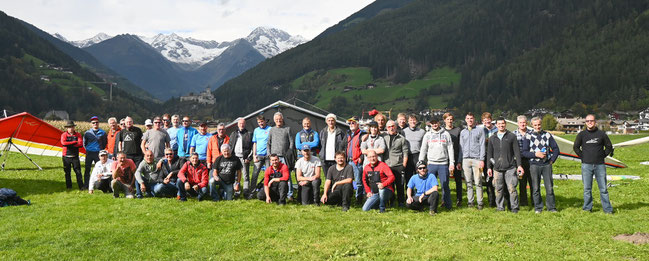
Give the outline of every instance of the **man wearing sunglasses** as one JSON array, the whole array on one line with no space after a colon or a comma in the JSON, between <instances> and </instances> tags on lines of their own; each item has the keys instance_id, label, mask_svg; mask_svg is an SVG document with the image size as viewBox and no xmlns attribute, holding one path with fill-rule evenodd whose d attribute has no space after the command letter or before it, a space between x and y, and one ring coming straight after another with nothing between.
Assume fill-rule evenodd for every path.
<instances>
[{"instance_id":1,"label":"man wearing sunglasses","mask_svg":"<svg viewBox=\"0 0 649 261\"><path fill-rule=\"evenodd\" d=\"M437 178L432 173L428 173L426 162L421 161L417 163L417 175L412 176L407 185L407 197L406 204L409 209L420 210L427 205L429 206L429 213L432 217L437 213L438 197L438 185ZM413 197L413 190L415 190L415 193Z\"/></svg>"},{"instance_id":2,"label":"man wearing sunglasses","mask_svg":"<svg viewBox=\"0 0 649 261\"><path fill-rule=\"evenodd\" d=\"M190 144L193 136L198 134L198 130L192 127L191 126L191 121L189 117L185 116L182 120L182 127L179 128L176 133L177 141L177 154L180 159L183 164L189 158L190 154Z\"/></svg>"},{"instance_id":3,"label":"man wearing sunglasses","mask_svg":"<svg viewBox=\"0 0 649 261\"><path fill-rule=\"evenodd\" d=\"M96 115L90 118L90 122L92 126L88 131L86 131L83 137L83 144L86 151L85 167L84 178L84 188L87 188L89 183L92 166L99 161L99 151L106 149L107 140L107 136L105 131L99 128L99 119Z\"/></svg>"},{"instance_id":4,"label":"man wearing sunglasses","mask_svg":"<svg viewBox=\"0 0 649 261\"><path fill-rule=\"evenodd\" d=\"M179 159L175 155L174 151L170 148L165 148L165 157L157 162L156 167L158 171L163 178L162 184L157 184L153 189L155 195L174 196L178 191L176 186L177 180L177 175L180 170L182 166Z\"/></svg>"},{"instance_id":5,"label":"man wearing sunglasses","mask_svg":"<svg viewBox=\"0 0 649 261\"><path fill-rule=\"evenodd\" d=\"M180 123L180 119L179 115L173 115L171 118L172 127L165 129L168 134L170 138L170 146L173 150L174 156L177 156L178 152L178 146L177 131L181 128Z\"/></svg>"},{"instance_id":6,"label":"man wearing sunglasses","mask_svg":"<svg viewBox=\"0 0 649 261\"><path fill-rule=\"evenodd\" d=\"M153 128L145 132L142 138L141 146L141 150L145 152L148 150L152 151L154 157L156 161L164 157L164 150L170 147L170 140L169 136L166 131L162 130L162 122L160 117L155 117L153 121Z\"/></svg>"}]
</instances>

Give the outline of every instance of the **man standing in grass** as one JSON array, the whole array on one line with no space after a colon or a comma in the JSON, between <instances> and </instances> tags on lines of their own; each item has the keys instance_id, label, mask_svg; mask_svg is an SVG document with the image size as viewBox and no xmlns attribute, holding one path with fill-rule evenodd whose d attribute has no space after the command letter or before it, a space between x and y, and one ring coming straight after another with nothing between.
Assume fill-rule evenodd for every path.
<instances>
[{"instance_id":1,"label":"man standing in grass","mask_svg":"<svg viewBox=\"0 0 649 261\"><path fill-rule=\"evenodd\" d=\"M448 112L443 115L443 119L445 126L446 131L451 135L453 145L454 153L453 153L455 161L454 165L455 169L451 174L452 178L454 177L456 185L456 206L461 207L463 189L462 186L463 182L462 175L462 165L460 159L460 146L459 139L461 128L454 126L454 116Z\"/></svg>"},{"instance_id":2,"label":"man standing in grass","mask_svg":"<svg viewBox=\"0 0 649 261\"><path fill-rule=\"evenodd\" d=\"M153 121L153 128L145 132L142 138L141 147L142 151L146 151L149 150L153 152L153 155L156 160L162 159L164 156L164 150L170 147L170 140L169 136L167 132L161 129L162 122L160 117L155 117Z\"/></svg>"},{"instance_id":3,"label":"man standing in grass","mask_svg":"<svg viewBox=\"0 0 649 261\"><path fill-rule=\"evenodd\" d=\"M407 186L409 180L412 176L417 174L416 165L420 155L420 150L422 141L426 132L426 131L418 127L419 123L417 118L415 114L411 114L407 116L407 126L403 127L401 131L404 136L408 142L409 151L408 158L408 162L406 167L404 171L404 179L403 183ZM398 116L398 123L401 124L399 120L400 119Z\"/></svg>"},{"instance_id":4,"label":"man standing in grass","mask_svg":"<svg viewBox=\"0 0 649 261\"><path fill-rule=\"evenodd\" d=\"M285 205L286 203L289 176L289 172L288 168L285 164L281 163L279 156L275 154L271 154L269 158L271 165L265 172L264 183L264 187L263 191L259 191L258 195L258 199L267 202L265 203L270 203L274 201L279 205Z\"/></svg>"},{"instance_id":5,"label":"man standing in grass","mask_svg":"<svg viewBox=\"0 0 649 261\"><path fill-rule=\"evenodd\" d=\"M320 180L321 168L321 160L317 157L311 155L311 147L305 143L301 149L302 157L297 161L295 166L296 170L296 178L301 190L301 199L302 205L313 204L319 204L321 179Z\"/></svg>"},{"instance_id":6,"label":"man standing in grass","mask_svg":"<svg viewBox=\"0 0 649 261\"><path fill-rule=\"evenodd\" d=\"M346 145L347 153L346 152L348 163L351 167L354 173L354 185L356 188L356 194L355 196L358 205L362 202L364 189L362 185L362 163L361 158L362 154L361 147L361 137L366 133L359 128L358 120L357 117L352 117L347 120L350 129L347 134L347 147Z\"/></svg>"},{"instance_id":7,"label":"man standing in grass","mask_svg":"<svg viewBox=\"0 0 649 261\"><path fill-rule=\"evenodd\" d=\"M83 143L86 150L85 166L84 179L84 186L88 187L91 171L93 164L99 161L99 151L104 150L106 146L107 142L107 136L105 131L99 128L99 119L96 115L90 118L90 121L92 128L86 131L83 137Z\"/></svg>"},{"instance_id":8,"label":"man standing in grass","mask_svg":"<svg viewBox=\"0 0 649 261\"><path fill-rule=\"evenodd\" d=\"M484 112L481 116L482 125L480 126L484 132L485 142L485 150L487 147L490 139L498 130L496 126L492 122L492 114L488 112ZM496 207L495 190L493 183L493 178L488 177L486 168L481 168L485 177L485 181L484 185L488 188L487 189L488 200L490 207ZM509 202L508 196L505 195L506 202ZM488 164L485 162L483 166Z\"/></svg>"},{"instance_id":9,"label":"man standing in grass","mask_svg":"<svg viewBox=\"0 0 649 261\"><path fill-rule=\"evenodd\" d=\"M427 167L429 174L435 175L439 180L442 185L442 197L444 205L447 210L451 210L452 206L449 182L449 174L454 170L454 150L451 136L445 129L440 127L439 119L435 118L430 120L431 126L431 130L427 132L423 139L421 149L421 153L419 156L419 160L428 164Z\"/></svg>"},{"instance_id":10,"label":"man standing in grass","mask_svg":"<svg viewBox=\"0 0 649 261\"><path fill-rule=\"evenodd\" d=\"M353 167L347 164L346 165L345 153L341 152L336 152L336 165L330 168L327 173L324 189L324 193L321 199L321 203L332 205L342 204L342 210L345 212L349 210L351 200L351 196L353 192L352 182L353 176Z\"/></svg>"},{"instance_id":11,"label":"man standing in grass","mask_svg":"<svg viewBox=\"0 0 649 261\"><path fill-rule=\"evenodd\" d=\"M206 166L210 169L212 165L217 158L222 155L221 149L222 145L230 143L230 137L225 134L225 123L218 123L216 131L216 135L210 135L209 141L207 145L206 152Z\"/></svg>"},{"instance_id":12,"label":"man standing in grass","mask_svg":"<svg viewBox=\"0 0 649 261\"><path fill-rule=\"evenodd\" d=\"M133 198L134 184L135 179L134 174L136 170L136 166L133 160L127 158L125 152L119 152L117 155L117 160L113 163L111 168L113 172L111 186L113 190L114 195L115 199L119 197L120 192L124 193L126 198Z\"/></svg>"},{"instance_id":13,"label":"man standing in grass","mask_svg":"<svg viewBox=\"0 0 649 261\"><path fill-rule=\"evenodd\" d=\"M178 175L177 187L179 192L178 200L183 201L187 200L186 196L188 192L191 196L197 196L197 198L200 202L208 193L208 187L209 177L207 167L199 161L199 157L197 153L192 153L188 162L185 163L179 172Z\"/></svg>"},{"instance_id":14,"label":"man standing in grass","mask_svg":"<svg viewBox=\"0 0 649 261\"><path fill-rule=\"evenodd\" d=\"M406 203L408 208L415 210L420 210L425 206L429 206L429 213L432 217L437 213L438 197L438 185L437 178L427 170L427 165L424 161L420 161L417 166L418 175L412 176L407 185L407 197ZM413 198L413 189L416 191Z\"/></svg>"},{"instance_id":15,"label":"man standing in grass","mask_svg":"<svg viewBox=\"0 0 649 261\"><path fill-rule=\"evenodd\" d=\"M292 163L287 162L285 157L289 152L289 151L294 149L294 143L293 138L290 132L290 127L285 125L283 114L280 112L276 112L273 117L275 125L274 127L270 128L268 139L267 147L269 153L278 155L279 159L283 164L287 165ZM287 196L290 201L293 197L293 189L291 177L289 171L288 186L288 192Z\"/></svg>"},{"instance_id":16,"label":"man standing in grass","mask_svg":"<svg viewBox=\"0 0 649 261\"><path fill-rule=\"evenodd\" d=\"M378 160L378 154L374 151L369 151L367 155L369 162L369 164L364 167L363 176L363 182L367 195L367 199L363 207L363 211L367 211L378 208L380 213L384 213L386 208L386 204L394 194L393 183L395 179L391 170L387 164Z\"/></svg>"},{"instance_id":17,"label":"man standing in grass","mask_svg":"<svg viewBox=\"0 0 649 261\"><path fill-rule=\"evenodd\" d=\"M143 152L141 148L141 142L143 134L141 129L133 125L133 119L127 116L125 119L125 128L119 132L120 152L124 152L126 154L127 158L133 160L136 165L142 161L143 157Z\"/></svg>"},{"instance_id":18,"label":"man standing in grass","mask_svg":"<svg viewBox=\"0 0 649 261\"><path fill-rule=\"evenodd\" d=\"M249 199L256 195L253 194L256 188L258 180L258 175L264 165L267 168L269 165L268 152L267 148L268 138L270 131L270 127L267 125L266 120L263 115L257 115L257 122L258 126L253 132L252 140L253 146L252 151L254 168L251 177L250 192Z\"/></svg>"},{"instance_id":19,"label":"man standing in grass","mask_svg":"<svg viewBox=\"0 0 649 261\"><path fill-rule=\"evenodd\" d=\"M518 128L512 132L517 136L519 147L521 151L522 157L522 165L525 173L519 183L519 195L520 199L519 202L520 206L528 206L527 188L527 184L532 185L532 180L530 174L530 160L524 153L523 144L532 132L533 131L527 128L527 117L524 115L519 115L517 118L517 122ZM532 189L530 189L530 199L533 200Z\"/></svg>"},{"instance_id":20,"label":"man standing in grass","mask_svg":"<svg viewBox=\"0 0 649 261\"><path fill-rule=\"evenodd\" d=\"M180 123L180 118L178 114L171 116L171 121L172 125L171 127L166 129L167 132L170 138L170 146L172 149L174 153L175 158L178 154L178 145L177 132L180 128L179 129Z\"/></svg>"},{"instance_id":21,"label":"man standing in grass","mask_svg":"<svg viewBox=\"0 0 649 261\"><path fill-rule=\"evenodd\" d=\"M121 131L120 125L118 123L116 117L112 117L108 119L108 123L110 127L110 128L107 134L107 140L106 149L109 154L108 157L112 159L115 158L116 155L119 149L116 145L116 140L118 136L119 131Z\"/></svg>"},{"instance_id":22,"label":"man standing in grass","mask_svg":"<svg viewBox=\"0 0 649 261\"><path fill-rule=\"evenodd\" d=\"M214 201L218 201L222 199L229 200L233 200L234 192L240 190L241 173L242 165L240 161L236 156L232 155L230 144L226 143L221 145L220 151L222 154L215 159L211 167L210 180L209 179L210 195Z\"/></svg>"},{"instance_id":23,"label":"man standing in grass","mask_svg":"<svg viewBox=\"0 0 649 261\"><path fill-rule=\"evenodd\" d=\"M328 168L336 164L335 159L335 153L338 151L344 151L346 146L345 137L344 131L336 126L336 115L330 113L326 117L326 121L327 127L324 128L320 133L321 150L319 156L323 163L325 174L328 170Z\"/></svg>"},{"instance_id":24,"label":"man standing in grass","mask_svg":"<svg viewBox=\"0 0 649 261\"><path fill-rule=\"evenodd\" d=\"M80 190L83 190L84 185L84 181L81 172L80 167L79 152L79 148L83 146L83 140L81 134L75 131L75 125L73 121L68 121L64 127L66 128L66 132L63 132L60 138L60 143L64 146L62 152L62 159L64 168L66 184L67 189L72 189L71 173L72 168L76 175L77 182Z\"/></svg>"},{"instance_id":25,"label":"man standing in grass","mask_svg":"<svg viewBox=\"0 0 649 261\"><path fill-rule=\"evenodd\" d=\"M475 116L470 112L466 114L465 120L468 128L461 130L459 140L462 158L457 161L462 162L463 171L467 187L467 191L468 207L471 208L474 206L474 193L473 188L475 187L475 193L477 196L477 207L480 211L483 207L483 197L481 177L484 166L484 161L486 148L485 143L485 134L481 128L476 128L475 123Z\"/></svg>"},{"instance_id":26,"label":"man standing in grass","mask_svg":"<svg viewBox=\"0 0 649 261\"><path fill-rule=\"evenodd\" d=\"M523 144L523 149L521 153L526 158L530 159L530 171L532 196L535 213L541 213L543 207L543 203L540 192L540 182L542 176L546 192L546 206L548 211L553 212L557 212L555 204L552 173L552 166L559 155L560 150L552 135L542 129L542 121L540 117L534 117L531 121L534 131L527 134Z\"/></svg>"},{"instance_id":27,"label":"man standing in grass","mask_svg":"<svg viewBox=\"0 0 649 261\"><path fill-rule=\"evenodd\" d=\"M592 189L593 176L595 177L599 189L601 202L603 210L607 214L613 214L613 208L610 202L607 186L606 169L604 163L607 156L613 153L613 148L610 140L606 133L598 129L596 123L595 116L591 114L586 116L586 129L580 132L577 136L573 146L574 150L581 159L582 178L584 189L583 195L584 199L583 210L591 213L593 204Z\"/></svg>"},{"instance_id":28,"label":"man standing in grass","mask_svg":"<svg viewBox=\"0 0 649 261\"><path fill-rule=\"evenodd\" d=\"M193 136L190 142L190 154L195 153L199 154L199 159L200 163L206 166L210 166L211 168L211 163L208 163L207 158L208 148L210 140L212 134L207 132L208 126L207 128L207 123L203 122L199 124L198 133Z\"/></svg>"},{"instance_id":29,"label":"man standing in grass","mask_svg":"<svg viewBox=\"0 0 649 261\"><path fill-rule=\"evenodd\" d=\"M488 173L489 177L493 176L496 189L496 203L498 211L504 211L503 187L506 186L508 190L512 213L517 213L519 210L517 190L518 180L518 176L522 176L524 172L522 167L520 151L517 140L515 135L506 129L506 122L504 118L499 118L496 122L498 132L490 139L487 151Z\"/></svg>"},{"instance_id":30,"label":"man standing in grass","mask_svg":"<svg viewBox=\"0 0 649 261\"><path fill-rule=\"evenodd\" d=\"M300 149L304 147L304 145L308 145L315 154L319 151L320 141L320 137L319 133L311 128L311 118L305 117L302 122L303 129L296 134L295 139L296 148ZM298 157L302 157L302 155L298 155Z\"/></svg>"},{"instance_id":31,"label":"man standing in grass","mask_svg":"<svg viewBox=\"0 0 649 261\"><path fill-rule=\"evenodd\" d=\"M386 124L386 128L387 130L383 137L386 143L386 150L384 153L384 161L390 168L395 177L394 185L397 193L397 199L399 207L405 207L404 178L403 173L407 165L409 149L408 142L405 137L398 133L396 124L393 120L389 120Z\"/></svg>"},{"instance_id":32,"label":"man standing in grass","mask_svg":"<svg viewBox=\"0 0 649 261\"><path fill-rule=\"evenodd\" d=\"M250 191L256 184L251 184L249 172L250 163L252 147L252 133L245 128L246 122L244 118L239 118L237 122L237 129L232 132L229 137L231 137L229 143L230 146L233 150L234 155L240 160L242 167L242 174L244 182L243 185L243 192L244 198L247 198Z\"/></svg>"},{"instance_id":33,"label":"man standing in grass","mask_svg":"<svg viewBox=\"0 0 649 261\"><path fill-rule=\"evenodd\" d=\"M184 164L191 155L190 151L190 147L193 136L198 134L198 132L195 128L191 127L191 121L189 116L184 116L182 120L182 126L176 131L177 143L177 155L181 160L181 164Z\"/></svg>"}]
</instances>

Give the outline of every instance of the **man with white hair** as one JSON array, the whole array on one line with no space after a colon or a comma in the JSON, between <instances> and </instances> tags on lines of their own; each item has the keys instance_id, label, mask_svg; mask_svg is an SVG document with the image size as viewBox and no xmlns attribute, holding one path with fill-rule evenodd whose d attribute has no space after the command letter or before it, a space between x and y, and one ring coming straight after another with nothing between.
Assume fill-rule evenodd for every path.
<instances>
[{"instance_id":1,"label":"man with white hair","mask_svg":"<svg viewBox=\"0 0 649 261\"><path fill-rule=\"evenodd\" d=\"M279 159L283 164L292 165L292 163L287 162L285 157L289 151L294 149L294 142L292 136L290 132L290 127L285 126L283 115L281 112L276 112L273 117L276 126L270 128L268 138L268 142L267 146L269 154L276 154L279 158ZM288 191L287 198L292 201L293 193L292 180L289 175L288 184Z\"/></svg>"},{"instance_id":2,"label":"man with white hair","mask_svg":"<svg viewBox=\"0 0 649 261\"><path fill-rule=\"evenodd\" d=\"M240 185L242 164L236 156L232 155L232 151L229 144L226 143L221 146L220 150L223 154L216 158L216 159L211 166L209 182L210 194L214 201L218 201L222 199L229 200L233 200L234 192L240 190Z\"/></svg>"},{"instance_id":3,"label":"man with white hair","mask_svg":"<svg viewBox=\"0 0 649 261\"><path fill-rule=\"evenodd\" d=\"M118 145L116 146L117 142L116 141L118 137L118 134L121 130L120 126L116 118L112 117L108 119L108 123L110 127L110 128L107 133L107 139L106 150L108 153L108 158L114 158L119 149Z\"/></svg>"},{"instance_id":4,"label":"man with white hair","mask_svg":"<svg viewBox=\"0 0 649 261\"><path fill-rule=\"evenodd\" d=\"M525 154L521 153L522 167L523 165L524 173L522 179L519 180L519 206L528 206L527 188L528 184L532 187L532 182L530 174L530 159ZM523 153L523 145L529 135L532 134L532 130L527 128L527 117L524 115L518 115L517 118L517 124L518 128L512 132L517 136L519 148ZM530 188L530 200L534 199L533 198L532 191Z\"/></svg>"},{"instance_id":5,"label":"man with white hair","mask_svg":"<svg viewBox=\"0 0 649 261\"><path fill-rule=\"evenodd\" d=\"M394 186L396 187L397 199L399 207L405 207L404 179L403 174L408 162L409 144L405 137L398 133L397 130L396 122L390 119L386 124L386 133L382 135L386 144L386 149L383 155L383 160L390 168L395 177Z\"/></svg>"},{"instance_id":6,"label":"man with white hair","mask_svg":"<svg viewBox=\"0 0 649 261\"><path fill-rule=\"evenodd\" d=\"M246 122L244 118L239 118L237 121L237 129L232 132L229 137L230 137L229 145L233 150L234 155L239 159L243 167L242 170L242 174L244 182L243 185L243 192L244 198L247 198L249 193L250 188L255 186L257 184L251 184L249 172L250 163L252 155L252 133L245 128Z\"/></svg>"},{"instance_id":7,"label":"man with white hair","mask_svg":"<svg viewBox=\"0 0 649 261\"><path fill-rule=\"evenodd\" d=\"M166 129L167 132L170 138L170 146L174 153L174 157L178 155L178 144L177 133L180 128L180 116L176 114L172 116L171 117L171 122L172 126L171 127Z\"/></svg>"},{"instance_id":8,"label":"man with white hair","mask_svg":"<svg viewBox=\"0 0 649 261\"><path fill-rule=\"evenodd\" d=\"M540 193L540 183L541 177L543 178L546 192L546 206L548 211L553 212L557 212L555 202L553 186L552 171L552 166L559 154L560 150L552 134L542 130L541 118L535 116L531 121L534 130L524 139L523 148L521 153L524 158L530 159L530 167L531 187L533 203L535 209L535 213L541 213L543 206L543 202Z\"/></svg>"},{"instance_id":9,"label":"man with white hair","mask_svg":"<svg viewBox=\"0 0 649 261\"><path fill-rule=\"evenodd\" d=\"M320 139L321 149L319 154L319 158L323 161L324 168L324 172L327 173L328 169L332 166L336 164L335 159L335 153L339 151L345 151L346 142L345 135L344 131L336 126L336 115L331 113L326 116L326 121L327 127L321 130L320 135Z\"/></svg>"},{"instance_id":10,"label":"man with white hair","mask_svg":"<svg viewBox=\"0 0 649 261\"><path fill-rule=\"evenodd\" d=\"M225 124L220 122L217 126L216 135L211 135L207 144L206 165L210 170L212 164L218 157L222 155L222 151L220 150L221 146L225 144L229 144L230 140L229 136L225 134Z\"/></svg>"}]
</instances>

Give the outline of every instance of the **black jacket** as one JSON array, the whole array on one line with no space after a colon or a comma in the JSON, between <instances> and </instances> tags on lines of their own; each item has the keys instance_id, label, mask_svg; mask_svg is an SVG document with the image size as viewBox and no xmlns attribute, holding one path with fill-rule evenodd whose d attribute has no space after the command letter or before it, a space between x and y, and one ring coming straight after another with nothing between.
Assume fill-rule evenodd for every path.
<instances>
[{"instance_id":1,"label":"black jacket","mask_svg":"<svg viewBox=\"0 0 649 261\"><path fill-rule=\"evenodd\" d=\"M243 159L247 159L252 160L252 153L251 155L252 147L252 134L247 129L243 129L242 134L241 132L242 139ZM230 137L229 144L233 154L234 152L235 146L238 139L239 131L238 129L231 133L229 137Z\"/></svg>"},{"instance_id":2,"label":"black jacket","mask_svg":"<svg viewBox=\"0 0 649 261\"><path fill-rule=\"evenodd\" d=\"M573 149L582 160L582 163L591 164L605 164L605 159L613 150L612 143L606 133L596 128L593 130L582 130L577 136L573 146Z\"/></svg>"},{"instance_id":3,"label":"black jacket","mask_svg":"<svg viewBox=\"0 0 649 261\"><path fill-rule=\"evenodd\" d=\"M347 143L346 136L343 130L342 129L337 127L335 131L335 137L336 135L335 142L336 142L335 147L335 152L342 151L346 151L346 147ZM325 161L326 160L325 156L326 156L327 143L328 137L328 127L326 127L319 133L320 137L321 149L319 155L319 157L321 161Z\"/></svg>"},{"instance_id":4,"label":"black jacket","mask_svg":"<svg viewBox=\"0 0 649 261\"><path fill-rule=\"evenodd\" d=\"M522 165L520 150L516 135L507 130L502 138L503 139L498 138L497 133L491 136L488 143L487 154L487 162L488 168L501 172L517 167Z\"/></svg>"}]
</instances>

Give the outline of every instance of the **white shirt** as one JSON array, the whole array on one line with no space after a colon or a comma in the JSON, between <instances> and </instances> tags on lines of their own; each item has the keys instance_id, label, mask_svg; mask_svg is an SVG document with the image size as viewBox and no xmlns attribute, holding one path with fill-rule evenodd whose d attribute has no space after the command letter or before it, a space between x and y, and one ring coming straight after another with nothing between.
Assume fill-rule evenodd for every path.
<instances>
[{"instance_id":1,"label":"white shirt","mask_svg":"<svg viewBox=\"0 0 649 261\"><path fill-rule=\"evenodd\" d=\"M327 130L328 133L327 138L326 151L325 160L330 161L334 161L335 159L335 155L336 151L335 146L336 137L335 132L336 134L336 130L335 128L333 132L328 129Z\"/></svg>"},{"instance_id":2,"label":"white shirt","mask_svg":"<svg viewBox=\"0 0 649 261\"><path fill-rule=\"evenodd\" d=\"M296 170L300 169L303 177L311 177L315 176L315 168L321 166L321 164L320 159L312 155L308 161L303 157L301 158L297 161L295 166Z\"/></svg>"},{"instance_id":3,"label":"white shirt","mask_svg":"<svg viewBox=\"0 0 649 261\"><path fill-rule=\"evenodd\" d=\"M101 180L102 179L107 179L111 177L112 176L111 165L114 161L112 159L108 159L105 164L100 161L96 162L89 181L89 185L88 187L89 191L93 191L95 183L98 181L97 175L102 174Z\"/></svg>"},{"instance_id":4,"label":"white shirt","mask_svg":"<svg viewBox=\"0 0 649 261\"><path fill-rule=\"evenodd\" d=\"M238 136L237 135L237 139L234 150L236 156L240 158L241 158L244 156L243 153L242 142L242 138L241 134L237 132Z\"/></svg>"}]
</instances>

